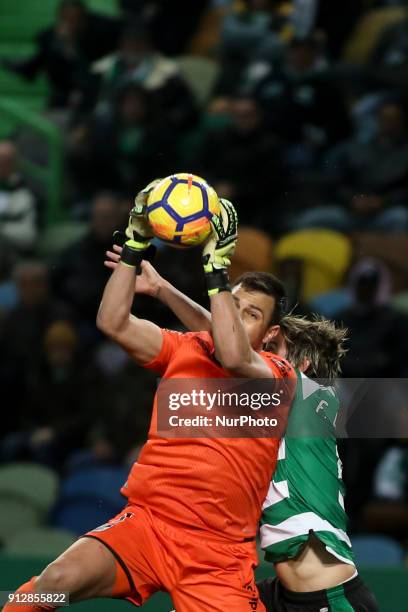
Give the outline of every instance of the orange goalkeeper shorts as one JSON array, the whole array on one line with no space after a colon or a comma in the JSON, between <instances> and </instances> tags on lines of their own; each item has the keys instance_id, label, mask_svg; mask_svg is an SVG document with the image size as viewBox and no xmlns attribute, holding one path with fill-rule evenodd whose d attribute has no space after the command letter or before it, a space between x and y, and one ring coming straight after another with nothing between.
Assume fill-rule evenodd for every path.
<instances>
[{"instance_id":1,"label":"orange goalkeeper shorts","mask_svg":"<svg viewBox=\"0 0 408 612\"><path fill-rule=\"evenodd\" d=\"M118 515L107 523L89 532L83 536L97 539L110 549L127 577L121 592L115 592L115 596L128 600L137 606L144 604L153 593L164 590L169 593L177 612L224 612L229 609L238 612L266 612L259 598L253 573L257 563L255 542L229 543L209 538L202 532L198 533L171 525L153 515L148 509L130 504Z\"/></svg>"}]
</instances>

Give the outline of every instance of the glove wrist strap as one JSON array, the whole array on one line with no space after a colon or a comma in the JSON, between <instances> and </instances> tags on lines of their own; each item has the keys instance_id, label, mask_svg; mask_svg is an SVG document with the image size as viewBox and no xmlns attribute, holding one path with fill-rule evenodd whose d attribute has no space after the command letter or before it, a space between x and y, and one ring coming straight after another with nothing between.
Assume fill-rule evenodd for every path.
<instances>
[{"instance_id":1,"label":"glove wrist strap","mask_svg":"<svg viewBox=\"0 0 408 612\"><path fill-rule=\"evenodd\" d=\"M208 294L210 297L219 293L223 291L231 291L231 287L229 281L228 271L225 268L221 269L212 269L214 270L205 274Z\"/></svg>"},{"instance_id":2,"label":"glove wrist strap","mask_svg":"<svg viewBox=\"0 0 408 612\"><path fill-rule=\"evenodd\" d=\"M144 258L145 252L149 245L149 243L140 243L133 240L129 240L124 244L121 256L121 261L128 266L135 267L138 273L140 273L140 266L141 262Z\"/></svg>"}]
</instances>

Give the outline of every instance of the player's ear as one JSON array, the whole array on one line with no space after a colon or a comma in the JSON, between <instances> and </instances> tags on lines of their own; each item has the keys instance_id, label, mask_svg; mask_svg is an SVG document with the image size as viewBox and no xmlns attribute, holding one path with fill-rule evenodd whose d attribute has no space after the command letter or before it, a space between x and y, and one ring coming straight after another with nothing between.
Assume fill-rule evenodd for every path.
<instances>
[{"instance_id":1,"label":"player's ear","mask_svg":"<svg viewBox=\"0 0 408 612\"><path fill-rule=\"evenodd\" d=\"M269 326L263 338L263 344L265 345L269 343L277 337L280 331L280 326L278 325Z\"/></svg>"}]
</instances>

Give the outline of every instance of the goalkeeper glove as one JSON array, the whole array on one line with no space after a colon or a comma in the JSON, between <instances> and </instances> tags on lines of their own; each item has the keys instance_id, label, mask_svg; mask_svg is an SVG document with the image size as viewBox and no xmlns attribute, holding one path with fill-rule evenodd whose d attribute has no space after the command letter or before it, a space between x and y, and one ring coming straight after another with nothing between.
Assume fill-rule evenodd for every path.
<instances>
[{"instance_id":1,"label":"goalkeeper glove","mask_svg":"<svg viewBox=\"0 0 408 612\"><path fill-rule=\"evenodd\" d=\"M123 250L121 256L121 261L125 264L136 268L137 274L140 274L140 264L143 259L153 260L156 249L151 243L151 239L154 235L149 223L147 216L147 201L150 193L162 179L156 179L139 192L135 199L135 204L130 213L128 225L125 232L115 232L114 238L116 243L122 240Z\"/></svg>"},{"instance_id":2,"label":"goalkeeper glove","mask_svg":"<svg viewBox=\"0 0 408 612\"><path fill-rule=\"evenodd\" d=\"M237 239L238 217L235 209L232 203L225 199L220 199L221 209L219 215L213 215L211 221L212 229L212 233L203 250L203 264L206 277L208 293L210 297L222 291L229 291L230 288L227 268L231 263L230 259L234 252Z\"/></svg>"}]
</instances>

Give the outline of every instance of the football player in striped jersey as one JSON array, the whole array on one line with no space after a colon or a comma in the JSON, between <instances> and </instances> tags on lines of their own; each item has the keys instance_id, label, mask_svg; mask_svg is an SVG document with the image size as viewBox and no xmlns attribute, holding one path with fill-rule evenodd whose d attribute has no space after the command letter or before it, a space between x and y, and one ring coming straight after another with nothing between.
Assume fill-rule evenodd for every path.
<instances>
[{"instance_id":1,"label":"football player in striped jersey","mask_svg":"<svg viewBox=\"0 0 408 612\"><path fill-rule=\"evenodd\" d=\"M268 561L274 563L276 576L257 585L267 612L295 612L301 609L311 612L338 612L343 611L376 612L378 607L372 594L358 575L350 540L347 534L347 517L344 507L345 488L342 479L342 465L338 454L335 426L340 407L334 384L340 373L340 361L344 352L345 330L322 318L310 321L301 317L287 316L282 319L280 337L269 346L273 352L286 357L295 368L298 379L296 394L291 408L286 433L280 444L277 466L264 504L260 531L262 548Z\"/></svg>"}]
</instances>

